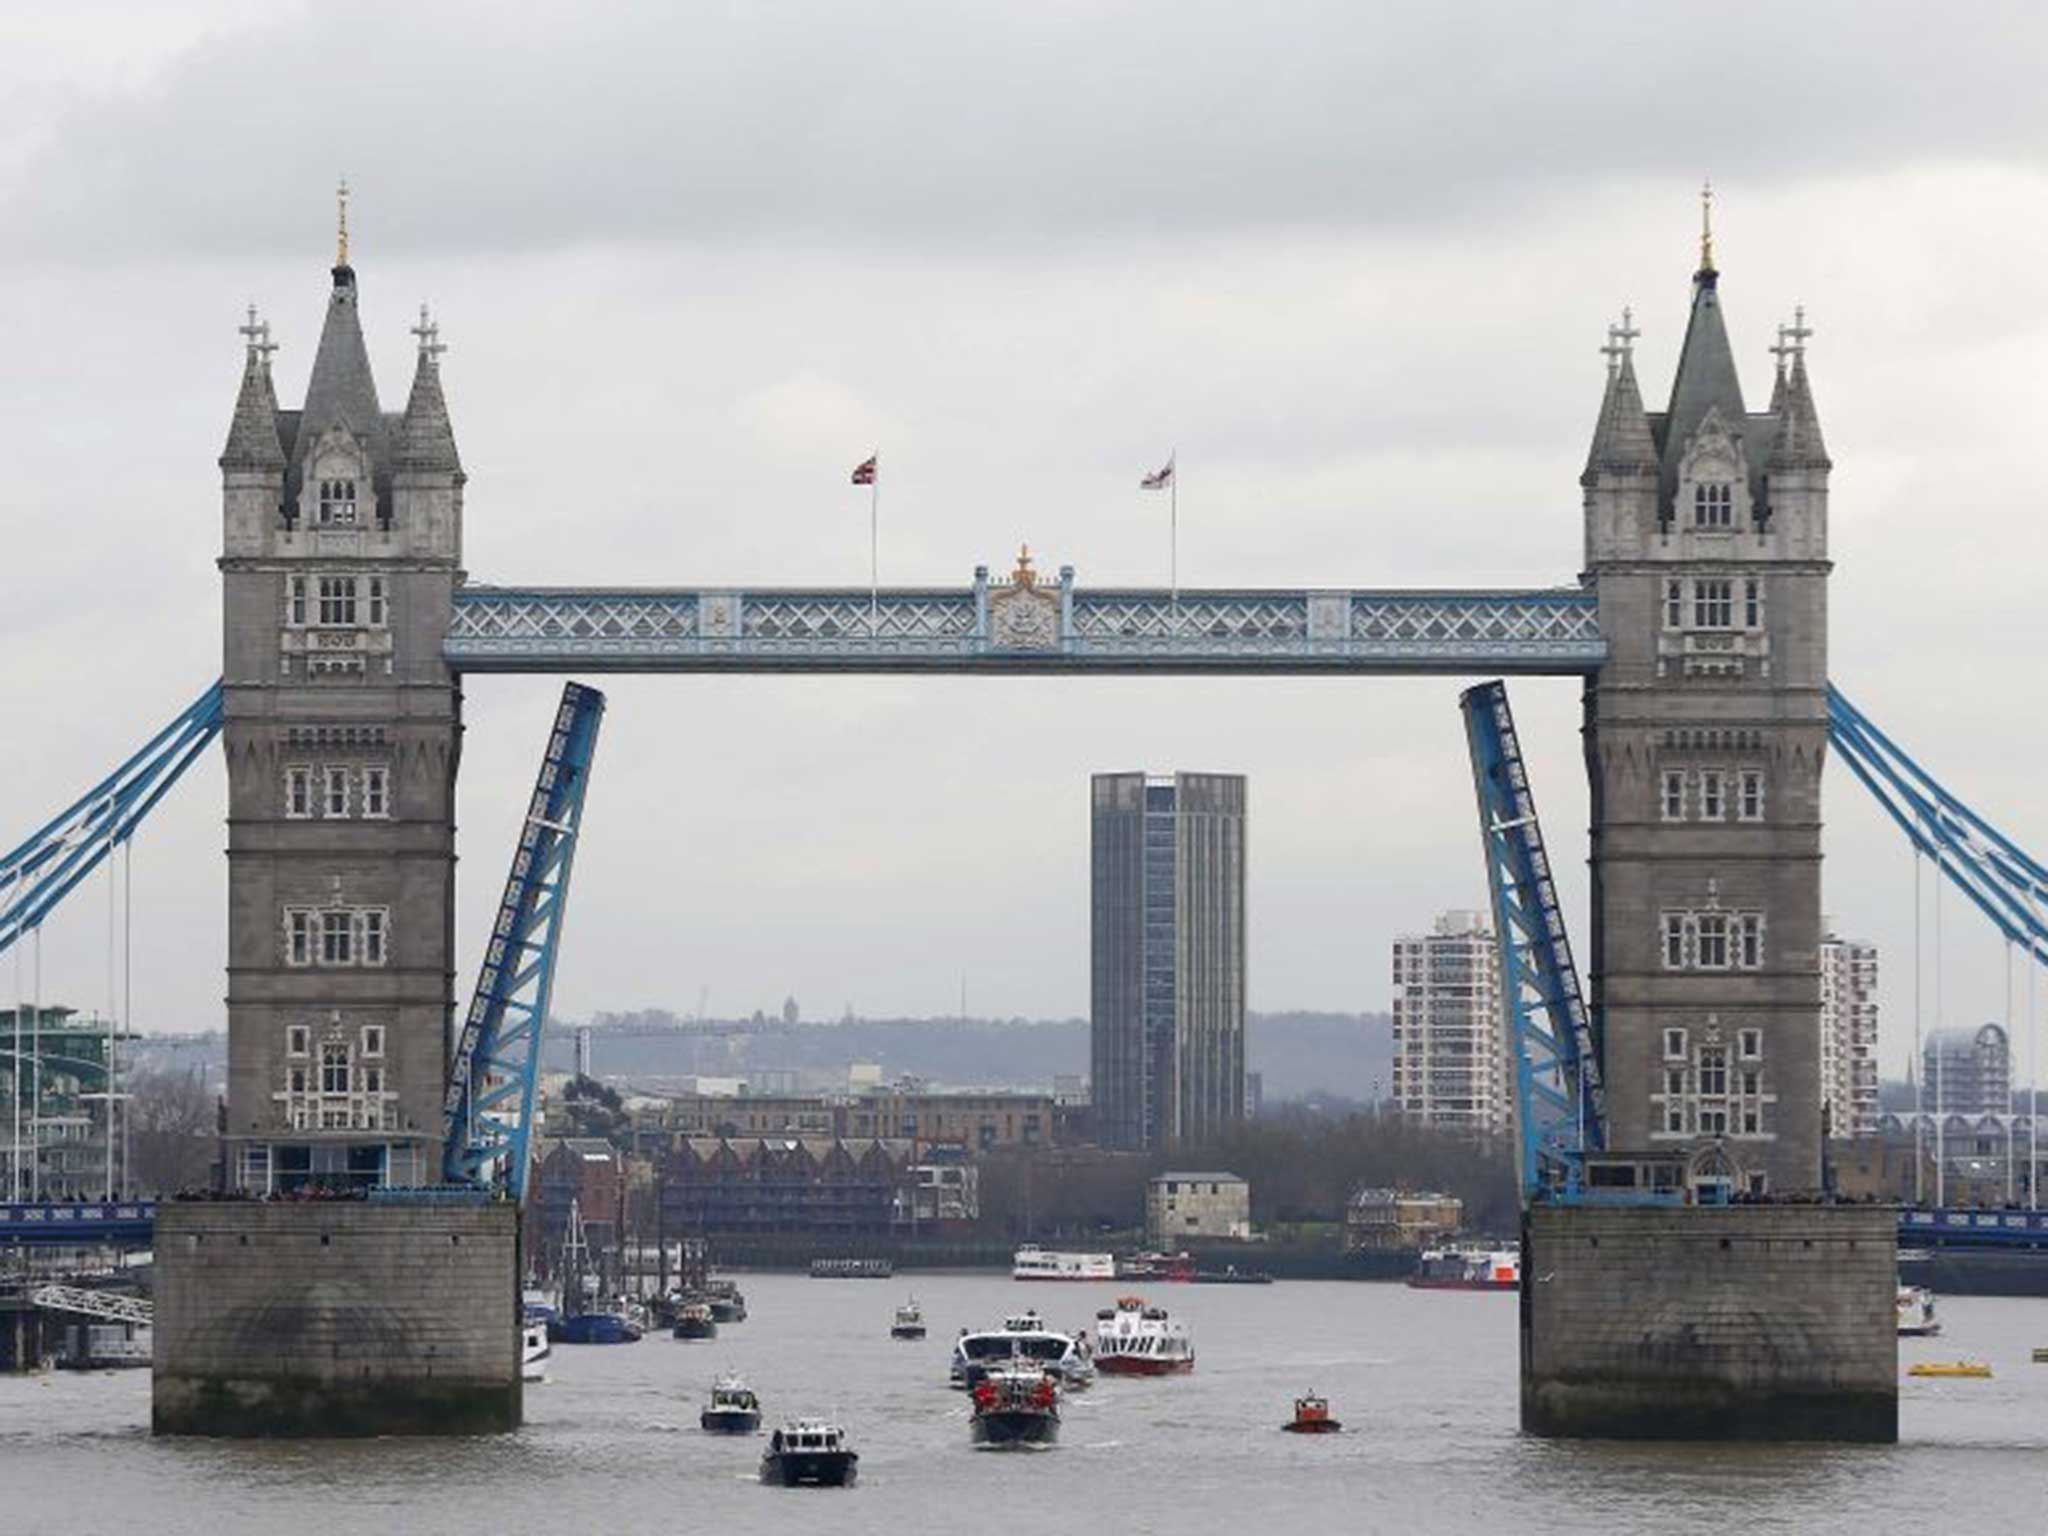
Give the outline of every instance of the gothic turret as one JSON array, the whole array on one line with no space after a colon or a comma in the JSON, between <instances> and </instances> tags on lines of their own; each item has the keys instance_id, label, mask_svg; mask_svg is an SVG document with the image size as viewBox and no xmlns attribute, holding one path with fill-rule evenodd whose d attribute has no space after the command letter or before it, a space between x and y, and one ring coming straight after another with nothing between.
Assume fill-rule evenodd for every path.
<instances>
[{"instance_id":1,"label":"gothic turret","mask_svg":"<svg viewBox=\"0 0 2048 1536\"><path fill-rule=\"evenodd\" d=\"M1599 484L1605 476L1655 474L1660 464L1633 365L1632 349L1616 339L1635 335L1625 311L1623 327L1610 329L1609 358L1619 357L1611 365L1596 427L1581 484L1589 487Z\"/></svg>"},{"instance_id":2,"label":"gothic turret","mask_svg":"<svg viewBox=\"0 0 2048 1536\"><path fill-rule=\"evenodd\" d=\"M218 462L223 474L224 513L223 548L228 554L252 554L261 550L283 499L287 460L279 433L277 404L268 360L276 347L270 340L268 322L259 322L253 304L241 332L247 344L245 366L226 442Z\"/></svg>"},{"instance_id":3,"label":"gothic turret","mask_svg":"<svg viewBox=\"0 0 2048 1536\"><path fill-rule=\"evenodd\" d=\"M1780 471L1830 469L1831 463L1826 452L1808 377L1802 348L1795 350L1778 408L1779 424L1777 439L1768 461L1768 468L1775 477Z\"/></svg>"},{"instance_id":4,"label":"gothic turret","mask_svg":"<svg viewBox=\"0 0 2048 1536\"><path fill-rule=\"evenodd\" d=\"M404 469L441 471L461 476L461 468L439 374L439 355L447 349L439 340L439 327L431 322L426 305L422 305L419 324L414 331L420 342L416 372L399 434L398 461Z\"/></svg>"},{"instance_id":5,"label":"gothic turret","mask_svg":"<svg viewBox=\"0 0 2048 1536\"><path fill-rule=\"evenodd\" d=\"M439 330L423 304L413 333L420 343L416 370L407 407L396 426L393 519L415 553L460 560L462 488L465 481L441 384L439 358L446 348L439 338Z\"/></svg>"},{"instance_id":6,"label":"gothic turret","mask_svg":"<svg viewBox=\"0 0 2048 1536\"><path fill-rule=\"evenodd\" d=\"M248 342L245 366L228 437L218 464L224 470L282 471L286 462L277 427L277 403L269 367L269 354L276 346L270 342L268 322L258 322L253 304L249 310L249 322L241 329Z\"/></svg>"}]
</instances>

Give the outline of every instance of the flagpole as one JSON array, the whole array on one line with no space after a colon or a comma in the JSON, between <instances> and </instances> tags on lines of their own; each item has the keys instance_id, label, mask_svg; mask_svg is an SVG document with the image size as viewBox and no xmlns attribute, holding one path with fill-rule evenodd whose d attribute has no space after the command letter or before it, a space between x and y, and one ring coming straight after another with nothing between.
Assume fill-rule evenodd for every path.
<instances>
[{"instance_id":1,"label":"flagpole","mask_svg":"<svg viewBox=\"0 0 2048 1536\"><path fill-rule=\"evenodd\" d=\"M1177 611L1177 496L1178 490L1177 449L1170 452L1169 464L1170 514L1170 603Z\"/></svg>"},{"instance_id":2,"label":"flagpole","mask_svg":"<svg viewBox=\"0 0 2048 1536\"><path fill-rule=\"evenodd\" d=\"M878 635L878 606L879 592L878 569L878 526L879 470L878 450L874 457L875 469L870 481L871 501L871 598L870 622L871 638Z\"/></svg>"}]
</instances>

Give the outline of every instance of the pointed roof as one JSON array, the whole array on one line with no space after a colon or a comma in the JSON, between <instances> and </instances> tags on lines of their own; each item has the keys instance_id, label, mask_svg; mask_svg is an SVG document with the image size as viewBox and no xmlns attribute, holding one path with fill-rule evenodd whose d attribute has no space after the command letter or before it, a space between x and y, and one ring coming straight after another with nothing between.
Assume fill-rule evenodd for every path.
<instances>
[{"instance_id":1,"label":"pointed roof","mask_svg":"<svg viewBox=\"0 0 2048 1536\"><path fill-rule=\"evenodd\" d=\"M222 469L251 469L281 471L287 463L277 428L277 404L267 362L253 345L248 353L228 437L219 461Z\"/></svg>"},{"instance_id":2,"label":"pointed roof","mask_svg":"<svg viewBox=\"0 0 2048 1536\"><path fill-rule=\"evenodd\" d=\"M1832 465L1827 455L1805 365L1803 349L1794 353L1779 407L1779 434L1768 461L1770 470L1827 469Z\"/></svg>"},{"instance_id":3,"label":"pointed roof","mask_svg":"<svg viewBox=\"0 0 2048 1536\"><path fill-rule=\"evenodd\" d=\"M422 347L409 399L399 427L398 464L403 469L443 471L461 475L462 470L440 381L437 348Z\"/></svg>"},{"instance_id":4,"label":"pointed roof","mask_svg":"<svg viewBox=\"0 0 2048 1536\"><path fill-rule=\"evenodd\" d=\"M1667 479L1674 479L1677 462L1709 409L1718 407L1721 418L1739 430L1747 415L1718 299L1718 273L1708 266L1695 273L1692 308L1666 416L1663 458Z\"/></svg>"},{"instance_id":5,"label":"pointed roof","mask_svg":"<svg viewBox=\"0 0 2048 1536\"><path fill-rule=\"evenodd\" d=\"M1629 351L1621 351L1619 366L1610 371L1581 484L1591 485L1602 473L1633 473L1657 471L1659 460Z\"/></svg>"},{"instance_id":6,"label":"pointed roof","mask_svg":"<svg viewBox=\"0 0 2048 1536\"><path fill-rule=\"evenodd\" d=\"M359 321L354 269L339 265L332 270L334 284L308 384L299 433L301 446L309 446L335 424L345 425L359 440L381 449L384 422Z\"/></svg>"}]
</instances>

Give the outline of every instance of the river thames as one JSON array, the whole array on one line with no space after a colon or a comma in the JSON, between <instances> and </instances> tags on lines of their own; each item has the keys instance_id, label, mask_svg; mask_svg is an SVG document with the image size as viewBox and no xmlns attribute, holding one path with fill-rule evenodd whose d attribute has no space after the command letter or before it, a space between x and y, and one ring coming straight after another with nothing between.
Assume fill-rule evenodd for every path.
<instances>
[{"instance_id":1,"label":"river thames","mask_svg":"<svg viewBox=\"0 0 2048 1536\"><path fill-rule=\"evenodd\" d=\"M990 1454L969 1448L965 1398L945 1385L952 1336L1034 1304L1054 1326L1077 1327L1129 1285L1022 1285L994 1275L924 1274L883 1282L742 1274L751 1317L698 1344L653 1335L636 1346L556 1350L547 1384L527 1390L526 1427L516 1435L471 1440L266 1443L154 1439L148 1432L148 1372L0 1378L0 1532L211 1536L348 1533L821 1532L858 1536L999 1529L1173 1533L1546 1532L1578 1527L1606 1533L2039 1530L2048 1516L2048 1366L2028 1363L2032 1346L2048 1343L2048 1301L1944 1298L1944 1338L1901 1341L1901 1359L1989 1359L1994 1380L1901 1380L1901 1441L1896 1447L1676 1446L1531 1441L1517 1434L1516 1300L1510 1295L1412 1291L1386 1283L1284 1282L1267 1287L1153 1286L1148 1293L1191 1324L1199 1363L1189 1378L1104 1380L1067 1400L1060 1446L1038 1454ZM769 1416L820 1412L841 1417L863 1459L857 1488L785 1491L755 1482L760 1442L703 1435L695 1423L712 1376L728 1368L748 1377ZM1329 1438L1280 1434L1295 1394L1323 1392L1347 1430ZM893 1306L914 1293L932 1331L923 1343L894 1343L887 1332Z\"/></svg>"}]
</instances>

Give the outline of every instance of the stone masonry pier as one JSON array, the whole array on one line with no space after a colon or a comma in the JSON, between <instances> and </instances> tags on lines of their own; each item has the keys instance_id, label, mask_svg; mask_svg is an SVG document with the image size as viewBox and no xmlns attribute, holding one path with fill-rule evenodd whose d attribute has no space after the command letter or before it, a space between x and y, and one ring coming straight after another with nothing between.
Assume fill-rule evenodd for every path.
<instances>
[{"instance_id":1,"label":"stone masonry pier","mask_svg":"<svg viewBox=\"0 0 2048 1536\"><path fill-rule=\"evenodd\" d=\"M1521 1424L1526 1433L1555 1438L1891 1442L1897 1440L1896 1213L1892 1207L1792 1206L1533 1207L1525 1217L1521 1333Z\"/></svg>"},{"instance_id":2,"label":"stone masonry pier","mask_svg":"<svg viewBox=\"0 0 2048 1536\"><path fill-rule=\"evenodd\" d=\"M152 1429L159 1434L332 1437L510 1431L522 1421L516 1209L504 1202L438 1205L339 1202L165 1202L157 1219Z\"/></svg>"}]
</instances>

